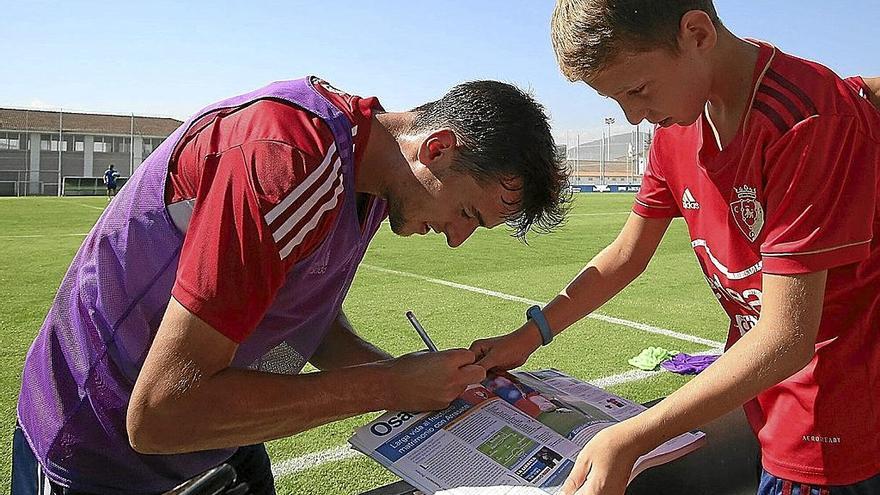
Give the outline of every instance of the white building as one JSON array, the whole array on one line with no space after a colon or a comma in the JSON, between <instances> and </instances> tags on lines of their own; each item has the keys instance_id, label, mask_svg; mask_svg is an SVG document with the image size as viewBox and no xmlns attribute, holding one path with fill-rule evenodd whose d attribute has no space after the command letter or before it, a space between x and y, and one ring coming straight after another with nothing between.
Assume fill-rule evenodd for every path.
<instances>
[{"instance_id":1,"label":"white building","mask_svg":"<svg viewBox=\"0 0 880 495\"><path fill-rule=\"evenodd\" d=\"M128 177L158 145L183 123L175 119L124 115L112 115L0 108L0 195L56 195L62 177L100 177L111 163L122 177Z\"/></svg>"}]
</instances>

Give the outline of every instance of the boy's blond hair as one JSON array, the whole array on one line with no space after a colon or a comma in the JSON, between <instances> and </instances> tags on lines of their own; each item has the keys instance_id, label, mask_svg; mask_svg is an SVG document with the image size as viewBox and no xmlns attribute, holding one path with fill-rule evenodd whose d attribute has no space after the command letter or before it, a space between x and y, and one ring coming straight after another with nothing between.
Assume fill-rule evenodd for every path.
<instances>
[{"instance_id":1,"label":"boy's blond hair","mask_svg":"<svg viewBox=\"0 0 880 495\"><path fill-rule=\"evenodd\" d=\"M717 27L722 25L711 0L557 0L551 22L551 39L560 69L570 81L589 81L624 51L645 51L663 48L678 52L677 40L682 16L689 11L700 10L706 13Z\"/></svg>"}]
</instances>

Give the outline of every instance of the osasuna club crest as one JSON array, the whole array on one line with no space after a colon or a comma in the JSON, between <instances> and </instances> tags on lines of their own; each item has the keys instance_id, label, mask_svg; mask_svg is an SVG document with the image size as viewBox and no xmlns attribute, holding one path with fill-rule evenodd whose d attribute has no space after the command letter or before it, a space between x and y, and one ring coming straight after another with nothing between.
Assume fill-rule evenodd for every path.
<instances>
[{"instance_id":1,"label":"osasuna club crest","mask_svg":"<svg viewBox=\"0 0 880 495\"><path fill-rule=\"evenodd\" d=\"M752 188L747 185L734 189L737 195L737 200L730 203L731 212L735 221L743 234L748 238L750 242L754 242L758 237L764 225L764 214L763 207L757 199L756 189Z\"/></svg>"}]
</instances>

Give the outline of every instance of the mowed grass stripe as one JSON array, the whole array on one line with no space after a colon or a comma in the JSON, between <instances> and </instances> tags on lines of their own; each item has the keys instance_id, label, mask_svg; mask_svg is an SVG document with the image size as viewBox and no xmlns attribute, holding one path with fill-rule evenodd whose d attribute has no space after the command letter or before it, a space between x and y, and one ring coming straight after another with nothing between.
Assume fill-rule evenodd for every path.
<instances>
[{"instance_id":1,"label":"mowed grass stripe","mask_svg":"<svg viewBox=\"0 0 880 495\"><path fill-rule=\"evenodd\" d=\"M440 279L432 278L417 274L384 268L368 264L361 264L364 268L405 277L413 278L435 284L442 285L511 301L520 302L530 305L544 305L544 302L529 299L496 291ZM610 316L594 312L586 317L618 325L626 326L647 332L663 335L685 341L705 345L717 349L723 348L723 343L716 341L653 326L620 318Z\"/></svg>"}]
</instances>

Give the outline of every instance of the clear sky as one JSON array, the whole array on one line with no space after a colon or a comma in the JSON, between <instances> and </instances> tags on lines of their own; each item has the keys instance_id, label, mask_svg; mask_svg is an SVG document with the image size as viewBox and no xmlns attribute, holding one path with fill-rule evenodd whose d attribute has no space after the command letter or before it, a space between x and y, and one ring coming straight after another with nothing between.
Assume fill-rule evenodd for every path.
<instances>
[{"instance_id":1,"label":"clear sky","mask_svg":"<svg viewBox=\"0 0 880 495\"><path fill-rule=\"evenodd\" d=\"M417 0L232 2L228 1L60 2L3 0L0 28L4 56L0 65L0 106L43 108L169 116L182 119L210 102L259 87L268 82L315 73L350 93L379 96L387 110L403 110L440 96L452 84L471 79L492 78L530 88L550 112L557 136L566 131L595 135L606 115L626 122L613 101L601 98L586 86L568 83L558 72L549 39L549 21L553 0L446 0L426 2ZM771 41L785 51L825 63L841 75L880 74L877 28L880 24L880 2L873 0L715 0L722 20L737 34Z\"/></svg>"}]
</instances>

